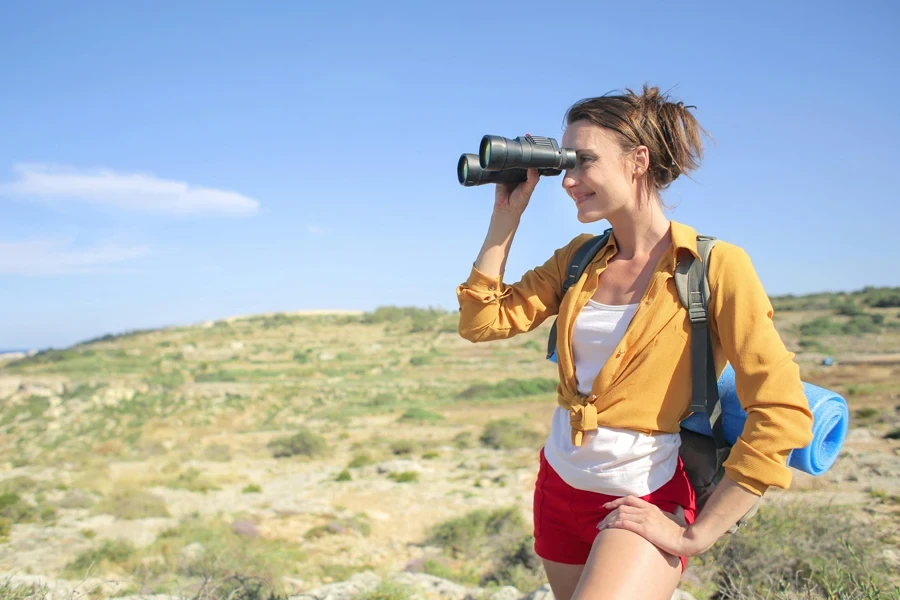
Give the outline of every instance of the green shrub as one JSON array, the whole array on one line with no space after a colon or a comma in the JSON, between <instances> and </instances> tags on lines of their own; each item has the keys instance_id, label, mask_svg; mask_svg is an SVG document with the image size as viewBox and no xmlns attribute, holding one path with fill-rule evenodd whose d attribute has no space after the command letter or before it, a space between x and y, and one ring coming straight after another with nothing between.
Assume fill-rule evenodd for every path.
<instances>
[{"instance_id":1,"label":"green shrub","mask_svg":"<svg viewBox=\"0 0 900 600\"><path fill-rule=\"evenodd\" d=\"M443 522L433 527L427 535L426 544L440 547L455 557L466 557L472 559L484 556L495 556L502 554L501 550L518 541L527 531L525 521L516 507L508 507L491 510L478 509L461 516Z\"/></svg>"},{"instance_id":2,"label":"green shrub","mask_svg":"<svg viewBox=\"0 0 900 600\"><path fill-rule=\"evenodd\" d=\"M841 333L841 326L829 317L820 317L802 324L799 328L801 335L806 336L813 337L821 335L837 334Z\"/></svg>"},{"instance_id":3,"label":"green shrub","mask_svg":"<svg viewBox=\"0 0 900 600\"><path fill-rule=\"evenodd\" d=\"M468 431L463 431L456 435L452 440L453 445L458 449L464 450L473 447L473 436L472 432Z\"/></svg>"},{"instance_id":4,"label":"green shrub","mask_svg":"<svg viewBox=\"0 0 900 600\"><path fill-rule=\"evenodd\" d=\"M876 288L868 287L863 289L864 298L863 302L869 306L877 308L900 307L900 288Z\"/></svg>"},{"instance_id":5,"label":"green shrub","mask_svg":"<svg viewBox=\"0 0 900 600\"><path fill-rule=\"evenodd\" d=\"M407 455L411 454L416 450L417 446L416 442L409 440L397 440L390 442L389 447L391 452L395 455Z\"/></svg>"},{"instance_id":6,"label":"green shrub","mask_svg":"<svg viewBox=\"0 0 900 600\"><path fill-rule=\"evenodd\" d=\"M879 598L883 596L857 595L868 589L887 589L891 568L886 562L883 551L891 542L870 526L857 522L857 509L852 506L820 505L812 506L797 502L780 505L763 505L753 519L749 520L737 535L724 537L711 550L691 559L704 567L712 568L720 590L729 590L722 598L772 598L770 594L794 590L817 589L824 592L842 590L840 595L828 595L821 598Z\"/></svg>"},{"instance_id":7,"label":"green shrub","mask_svg":"<svg viewBox=\"0 0 900 600\"><path fill-rule=\"evenodd\" d=\"M366 466L374 462L372 456L367 453L361 453L355 455L348 464L348 468L357 468Z\"/></svg>"},{"instance_id":8,"label":"green shrub","mask_svg":"<svg viewBox=\"0 0 900 600\"><path fill-rule=\"evenodd\" d=\"M131 542L117 540L107 540L98 548L85 551L77 555L75 559L65 567L64 573L72 577L84 577L89 569L93 574L108 564L121 564L133 558L137 551Z\"/></svg>"},{"instance_id":9,"label":"green shrub","mask_svg":"<svg viewBox=\"0 0 900 600\"><path fill-rule=\"evenodd\" d=\"M900 428L898 428L890 431L884 435L884 439L899 440L900 440Z\"/></svg>"},{"instance_id":10,"label":"green shrub","mask_svg":"<svg viewBox=\"0 0 900 600\"><path fill-rule=\"evenodd\" d=\"M490 420L485 426L482 434L479 439L483 445L496 449L502 450L524 448L538 448L545 440L545 436L530 428L521 421L509 419Z\"/></svg>"},{"instance_id":11,"label":"green shrub","mask_svg":"<svg viewBox=\"0 0 900 600\"><path fill-rule=\"evenodd\" d=\"M352 480L351 474L348 469L344 469L337 475L335 480L339 482L348 481Z\"/></svg>"},{"instance_id":12,"label":"green shrub","mask_svg":"<svg viewBox=\"0 0 900 600\"><path fill-rule=\"evenodd\" d=\"M323 437L304 427L292 436L278 438L272 441L268 444L268 448L272 450L273 456L277 458L281 457L302 456L312 457L323 454L327 449L327 442Z\"/></svg>"},{"instance_id":13,"label":"green shrub","mask_svg":"<svg viewBox=\"0 0 900 600\"><path fill-rule=\"evenodd\" d=\"M414 407L405 411L399 419L400 422L436 422L444 419L443 415L430 411L420 407Z\"/></svg>"},{"instance_id":14,"label":"green shrub","mask_svg":"<svg viewBox=\"0 0 900 600\"><path fill-rule=\"evenodd\" d=\"M841 333L848 335L854 335L866 333L875 333L880 332L881 327L874 322L871 316L867 315L863 316L855 316L841 326Z\"/></svg>"},{"instance_id":15,"label":"green shrub","mask_svg":"<svg viewBox=\"0 0 900 600\"><path fill-rule=\"evenodd\" d=\"M866 314L864 309L858 305L852 300L848 300L837 305L835 309L836 314L848 316L857 316Z\"/></svg>"},{"instance_id":16,"label":"green shrub","mask_svg":"<svg viewBox=\"0 0 900 600\"><path fill-rule=\"evenodd\" d=\"M13 523L11 519L4 517L0 517L0 539L3 539L10 535Z\"/></svg>"},{"instance_id":17,"label":"green shrub","mask_svg":"<svg viewBox=\"0 0 900 600\"><path fill-rule=\"evenodd\" d=\"M5 493L0 496L0 518L4 518L8 519L13 523L26 523L34 521L37 515L37 511L35 507L24 501L18 494L12 493Z\"/></svg>"},{"instance_id":18,"label":"green shrub","mask_svg":"<svg viewBox=\"0 0 900 600\"><path fill-rule=\"evenodd\" d=\"M249 493L261 493L263 488L257 484L249 484L242 489L242 493L248 494Z\"/></svg>"},{"instance_id":19,"label":"green shrub","mask_svg":"<svg viewBox=\"0 0 900 600\"><path fill-rule=\"evenodd\" d=\"M210 490L220 489L209 482L208 482L198 469L194 468L189 469L180 473L173 479L165 483L166 487L174 489L183 489L195 492L205 493Z\"/></svg>"},{"instance_id":20,"label":"green shrub","mask_svg":"<svg viewBox=\"0 0 900 600\"><path fill-rule=\"evenodd\" d=\"M413 366L422 366L430 364L434 360L432 355L419 354L412 356L409 360L409 364Z\"/></svg>"},{"instance_id":21,"label":"green shrub","mask_svg":"<svg viewBox=\"0 0 900 600\"><path fill-rule=\"evenodd\" d=\"M868 407L856 409L853 414L858 419L864 420L873 418L880 415L880 411L874 408Z\"/></svg>"},{"instance_id":22,"label":"green shrub","mask_svg":"<svg viewBox=\"0 0 900 600\"><path fill-rule=\"evenodd\" d=\"M419 476L418 472L414 471L405 471L401 472L389 473L388 478L398 483L415 483L419 481Z\"/></svg>"}]
</instances>

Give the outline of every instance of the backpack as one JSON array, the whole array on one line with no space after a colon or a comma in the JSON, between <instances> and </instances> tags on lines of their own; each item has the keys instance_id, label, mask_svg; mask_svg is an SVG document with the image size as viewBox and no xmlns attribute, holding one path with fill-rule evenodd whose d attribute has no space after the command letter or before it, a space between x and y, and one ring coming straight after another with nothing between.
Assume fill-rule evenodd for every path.
<instances>
[{"instance_id":1,"label":"backpack","mask_svg":"<svg viewBox=\"0 0 900 600\"><path fill-rule=\"evenodd\" d=\"M725 473L722 465L727 458L731 448L724 435L722 421L722 414L713 354L711 335L708 325L708 302L710 291L708 280L708 267L710 252L718 240L712 236L697 235L699 262L692 256L677 263L674 279L679 298L687 311L691 322L691 358L692 388L691 413L706 413L711 427L712 437L681 428L680 455L687 475L695 491L698 515ZM562 288L562 297L581 276L592 259L607 243L612 231L611 227L600 235L590 239L579 248L570 262ZM554 320L548 339L547 360L555 360L557 332L557 324ZM733 533L757 512L759 499L755 506L728 531Z\"/></svg>"}]
</instances>

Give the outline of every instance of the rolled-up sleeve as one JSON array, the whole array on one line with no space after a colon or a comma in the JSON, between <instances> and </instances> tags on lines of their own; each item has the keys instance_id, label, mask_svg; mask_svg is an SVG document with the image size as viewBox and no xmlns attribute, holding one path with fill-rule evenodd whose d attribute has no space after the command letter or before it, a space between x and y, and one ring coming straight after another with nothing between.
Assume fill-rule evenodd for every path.
<instances>
[{"instance_id":1,"label":"rolled-up sleeve","mask_svg":"<svg viewBox=\"0 0 900 600\"><path fill-rule=\"evenodd\" d=\"M794 356L785 346L773 323L774 310L747 253L739 247L721 242L713 249L710 265L711 294L710 301L711 326L721 343L724 355L734 368L736 389L741 405L747 413L746 422L724 465L727 474L741 486L758 495L763 495L769 486L788 488L792 478L787 461L792 450L806 446L812 441L812 417Z\"/></svg>"},{"instance_id":2,"label":"rolled-up sleeve","mask_svg":"<svg viewBox=\"0 0 900 600\"><path fill-rule=\"evenodd\" d=\"M502 276L490 277L473 266L468 279L456 289L460 312L458 330L461 337L472 342L479 342L507 338L517 334L530 331L537 327L545 320L558 312L561 288L565 271L573 252L572 248L584 235L564 247L557 250L545 263L526 272L518 282L511 284L503 283Z\"/></svg>"}]
</instances>

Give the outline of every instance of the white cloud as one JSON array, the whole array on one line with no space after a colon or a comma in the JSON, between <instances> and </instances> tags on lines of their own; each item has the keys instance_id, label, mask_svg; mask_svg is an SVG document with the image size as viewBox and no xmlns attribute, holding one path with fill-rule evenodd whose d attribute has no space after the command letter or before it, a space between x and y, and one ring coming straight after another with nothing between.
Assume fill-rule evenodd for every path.
<instances>
[{"instance_id":1,"label":"white cloud","mask_svg":"<svg viewBox=\"0 0 900 600\"><path fill-rule=\"evenodd\" d=\"M0 192L14 196L33 197L66 198L136 210L181 215L208 213L216 213L228 215L244 215L255 214L259 207L259 201L235 192L191 185L185 182L162 179L152 175L137 173L121 173L106 169L87 170L43 164L17 164L12 168L19 178L14 182L0 183Z\"/></svg>"},{"instance_id":2,"label":"white cloud","mask_svg":"<svg viewBox=\"0 0 900 600\"><path fill-rule=\"evenodd\" d=\"M315 235L324 235L326 232L326 230L322 228L315 225L308 225L307 227L307 231L312 234Z\"/></svg>"},{"instance_id":3,"label":"white cloud","mask_svg":"<svg viewBox=\"0 0 900 600\"><path fill-rule=\"evenodd\" d=\"M123 245L112 243L101 244L82 248L73 247L70 240L54 239L38 239L22 242L0 243L0 274L11 274L36 276L86 274L102 274L135 272L127 267L115 266L150 254L150 247L139 245Z\"/></svg>"}]
</instances>

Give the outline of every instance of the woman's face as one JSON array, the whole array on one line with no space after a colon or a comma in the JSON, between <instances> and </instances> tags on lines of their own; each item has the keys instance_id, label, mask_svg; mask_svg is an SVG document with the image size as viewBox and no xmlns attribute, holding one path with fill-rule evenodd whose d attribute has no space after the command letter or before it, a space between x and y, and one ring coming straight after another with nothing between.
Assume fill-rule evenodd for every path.
<instances>
[{"instance_id":1,"label":"woman's face","mask_svg":"<svg viewBox=\"0 0 900 600\"><path fill-rule=\"evenodd\" d=\"M575 203L579 221L586 223L598 221L622 211L631 211L635 209L638 201L637 186L640 182L635 175L635 163L625 156L614 132L583 120L568 126L562 138L562 147L576 149L576 166L563 174L562 186Z\"/></svg>"}]
</instances>

